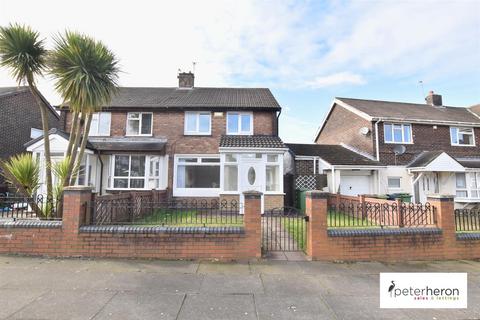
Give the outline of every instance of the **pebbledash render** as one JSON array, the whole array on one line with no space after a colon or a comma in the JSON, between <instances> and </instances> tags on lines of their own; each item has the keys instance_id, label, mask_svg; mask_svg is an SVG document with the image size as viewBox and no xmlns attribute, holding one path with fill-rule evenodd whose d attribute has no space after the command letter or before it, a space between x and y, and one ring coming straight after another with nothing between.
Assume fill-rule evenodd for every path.
<instances>
[{"instance_id":1,"label":"pebbledash render","mask_svg":"<svg viewBox=\"0 0 480 320\"><path fill-rule=\"evenodd\" d=\"M283 155L287 149L278 135L278 118L281 108L268 88L211 88L194 86L194 73L179 73L179 86L170 88L162 87L121 87L109 105L103 106L102 111L93 116L86 152L77 182L78 185L92 185L98 194L108 194L138 190L166 190L170 196L177 198L204 198L234 199L243 203L243 192L252 190L263 192L262 207L266 209L283 206ZM72 114L67 109L61 109L63 128L51 130L49 137L54 162L65 156L71 124ZM43 158L43 138L39 137L26 144L27 150ZM45 192L43 184L39 192Z\"/></svg>"},{"instance_id":2,"label":"pebbledash render","mask_svg":"<svg viewBox=\"0 0 480 320\"><path fill-rule=\"evenodd\" d=\"M291 144L289 157L295 160L295 168L300 171L310 170L312 174L327 174L328 185L325 190L348 195L406 193L411 194L414 202L426 202L429 194L454 194L456 208L479 206L480 202L480 105L469 107L452 107L443 105L441 96L431 91L426 98L426 104L343 98L335 98L327 115L314 138L314 144Z\"/></svg>"}]
</instances>

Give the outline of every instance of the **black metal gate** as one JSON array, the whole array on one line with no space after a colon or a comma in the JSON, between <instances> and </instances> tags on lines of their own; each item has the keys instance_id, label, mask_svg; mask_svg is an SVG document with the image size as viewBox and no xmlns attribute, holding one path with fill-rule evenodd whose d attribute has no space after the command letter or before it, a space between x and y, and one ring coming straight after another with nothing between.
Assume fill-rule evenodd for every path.
<instances>
[{"instance_id":1,"label":"black metal gate","mask_svg":"<svg viewBox=\"0 0 480 320\"><path fill-rule=\"evenodd\" d=\"M290 207L283 207L265 211L262 217L262 249L264 252L273 251L304 251L306 248L306 241L308 217L296 208Z\"/></svg>"}]
</instances>

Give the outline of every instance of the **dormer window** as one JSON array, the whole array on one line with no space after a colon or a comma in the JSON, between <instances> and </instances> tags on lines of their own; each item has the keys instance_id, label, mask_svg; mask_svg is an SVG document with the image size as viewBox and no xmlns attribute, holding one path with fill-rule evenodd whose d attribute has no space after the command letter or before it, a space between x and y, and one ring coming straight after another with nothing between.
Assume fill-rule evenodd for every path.
<instances>
[{"instance_id":1,"label":"dormer window","mask_svg":"<svg viewBox=\"0 0 480 320\"><path fill-rule=\"evenodd\" d=\"M412 143L412 131L411 126L412 125L408 124L384 123L384 143L401 143L408 144Z\"/></svg>"},{"instance_id":2,"label":"dormer window","mask_svg":"<svg viewBox=\"0 0 480 320\"><path fill-rule=\"evenodd\" d=\"M474 132L473 128L472 128L450 127L451 144L454 146L475 146Z\"/></svg>"},{"instance_id":3,"label":"dormer window","mask_svg":"<svg viewBox=\"0 0 480 320\"><path fill-rule=\"evenodd\" d=\"M227 112L227 134L232 135L253 135L253 114L248 112Z\"/></svg>"},{"instance_id":4,"label":"dormer window","mask_svg":"<svg viewBox=\"0 0 480 320\"><path fill-rule=\"evenodd\" d=\"M136 112L130 112L127 116L127 127L126 134L129 136L152 136L152 121L153 115L152 113Z\"/></svg>"}]
</instances>

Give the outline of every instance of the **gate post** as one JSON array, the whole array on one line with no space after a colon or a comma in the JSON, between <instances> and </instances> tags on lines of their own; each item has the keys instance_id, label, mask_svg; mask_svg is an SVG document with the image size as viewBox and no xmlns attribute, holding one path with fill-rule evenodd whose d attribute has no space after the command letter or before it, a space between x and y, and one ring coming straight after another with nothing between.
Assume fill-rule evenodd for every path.
<instances>
[{"instance_id":1,"label":"gate post","mask_svg":"<svg viewBox=\"0 0 480 320\"><path fill-rule=\"evenodd\" d=\"M244 225L246 236L250 239L249 244L249 249L248 256L250 257L261 258L262 232L261 221L261 201L262 193L255 191L247 191L243 193L244 197Z\"/></svg>"},{"instance_id":2,"label":"gate post","mask_svg":"<svg viewBox=\"0 0 480 320\"><path fill-rule=\"evenodd\" d=\"M309 222L307 224L307 255L313 260L321 258L322 252L322 248L326 248L328 239L327 230L328 198L329 194L328 192L316 191L308 191L306 194L306 213L309 218Z\"/></svg>"},{"instance_id":3,"label":"gate post","mask_svg":"<svg viewBox=\"0 0 480 320\"><path fill-rule=\"evenodd\" d=\"M92 199L92 192L93 188L88 186L70 186L64 188L63 197L63 209L62 226L64 233L73 234L79 234L79 227L86 222L86 219L88 215L86 210L90 208L85 207L85 204Z\"/></svg>"}]
</instances>

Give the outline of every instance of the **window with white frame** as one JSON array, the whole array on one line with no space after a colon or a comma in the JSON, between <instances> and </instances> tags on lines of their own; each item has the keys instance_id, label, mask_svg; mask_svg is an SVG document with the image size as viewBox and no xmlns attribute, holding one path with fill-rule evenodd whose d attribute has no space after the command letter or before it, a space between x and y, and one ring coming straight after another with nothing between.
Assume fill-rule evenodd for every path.
<instances>
[{"instance_id":1,"label":"window with white frame","mask_svg":"<svg viewBox=\"0 0 480 320\"><path fill-rule=\"evenodd\" d=\"M227 134L236 135L253 135L253 114L249 112L227 112Z\"/></svg>"},{"instance_id":2,"label":"window with white frame","mask_svg":"<svg viewBox=\"0 0 480 320\"><path fill-rule=\"evenodd\" d=\"M384 123L384 139L385 143L412 143L412 134L411 125L409 124Z\"/></svg>"},{"instance_id":3,"label":"window with white frame","mask_svg":"<svg viewBox=\"0 0 480 320\"><path fill-rule=\"evenodd\" d=\"M224 164L223 169L224 167L224 182L223 191L238 191L238 154L225 154Z\"/></svg>"},{"instance_id":4,"label":"window with white frame","mask_svg":"<svg viewBox=\"0 0 480 320\"><path fill-rule=\"evenodd\" d=\"M176 188L185 189L220 189L220 157L198 157L182 156L177 158L175 163L176 169L175 168L176 176Z\"/></svg>"},{"instance_id":5,"label":"window with white frame","mask_svg":"<svg viewBox=\"0 0 480 320\"><path fill-rule=\"evenodd\" d=\"M159 188L160 180L160 156L136 155L114 155L112 158L111 188L116 189L152 189Z\"/></svg>"},{"instance_id":6,"label":"window with white frame","mask_svg":"<svg viewBox=\"0 0 480 320\"><path fill-rule=\"evenodd\" d=\"M127 116L127 129L126 131L127 135L137 136L140 135L152 135L152 121L153 115L152 113L134 112L130 112Z\"/></svg>"},{"instance_id":7,"label":"window with white frame","mask_svg":"<svg viewBox=\"0 0 480 320\"><path fill-rule=\"evenodd\" d=\"M456 173L456 196L460 198L480 198L480 172L470 172L466 173Z\"/></svg>"},{"instance_id":8,"label":"window with white frame","mask_svg":"<svg viewBox=\"0 0 480 320\"><path fill-rule=\"evenodd\" d=\"M211 112L185 112L185 116L184 133L186 135L211 135Z\"/></svg>"},{"instance_id":9,"label":"window with white frame","mask_svg":"<svg viewBox=\"0 0 480 320\"><path fill-rule=\"evenodd\" d=\"M94 113L92 116L91 124L89 134L89 136L109 136L110 134L111 118L111 113L109 112L100 112L98 113Z\"/></svg>"},{"instance_id":10,"label":"window with white frame","mask_svg":"<svg viewBox=\"0 0 480 320\"><path fill-rule=\"evenodd\" d=\"M473 128L450 127L451 144L455 146L475 146L474 132Z\"/></svg>"},{"instance_id":11,"label":"window with white frame","mask_svg":"<svg viewBox=\"0 0 480 320\"><path fill-rule=\"evenodd\" d=\"M401 187L401 178L399 177L388 177L388 188L391 189L400 189Z\"/></svg>"},{"instance_id":12,"label":"window with white frame","mask_svg":"<svg viewBox=\"0 0 480 320\"><path fill-rule=\"evenodd\" d=\"M266 185L265 190L268 192L276 192L280 191L281 184L280 186L280 180L281 176L280 171L279 155L267 155L266 168L266 175L265 177L266 181Z\"/></svg>"}]
</instances>

